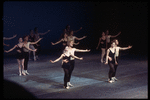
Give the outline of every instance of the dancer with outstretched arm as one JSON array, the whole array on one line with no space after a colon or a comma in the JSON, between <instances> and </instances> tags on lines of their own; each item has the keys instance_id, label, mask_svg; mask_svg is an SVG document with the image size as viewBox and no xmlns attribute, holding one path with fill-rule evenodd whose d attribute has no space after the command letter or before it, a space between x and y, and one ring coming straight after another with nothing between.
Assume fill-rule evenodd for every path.
<instances>
[{"instance_id":1,"label":"dancer with outstretched arm","mask_svg":"<svg viewBox=\"0 0 150 100\"><path fill-rule=\"evenodd\" d=\"M37 51L35 50L37 49L33 50L24 45L23 40L24 39L20 38L18 39L19 43L9 50L7 51L5 50L6 53L10 52L16 48L17 54L16 52L17 63L18 61L19 72L19 76L23 75L21 74L26 75L24 72L24 60L25 58L23 48L27 48L25 49L32 51ZM21 67L19 66L22 66L22 70L21 72Z\"/></svg>"},{"instance_id":2,"label":"dancer with outstretched arm","mask_svg":"<svg viewBox=\"0 0 150 100\"><path fill-rule=\"evenodd\" d=\"M64 88L69 89L69 84L68 86L69 79L69 75L70 61L70 56L71 56L77 59L82 60L84 59L82 57L80 58L76 56L72 55L69 54L67 50L65 50L63 54L57 59L53 61L51 59L50 62L53 63L58 62L61 58L62 60L62 67L64 71Z\"/></svg>"},{"instance_id":3,"label":"dancer with outstretched arm","mask_svg":"<svg viewBox=\"0 0 150 100\"><path fill-rule=\"evenodd\" d=\"M88 49L84 50L73 48L73 41L69 41L68 43L68 47L67 45L64 51L68 51L68 53L74 56L74 53L77 52L90 52L90 50L86 50ZM69 86L73 86L70 82L72 72L73 72L75 64L75 60L74 57L70 57L70 62L69 75L69 79L68 84Z\"/></svg>"},{"instance_id":4,"label":"dancer with outstretched arm","mask_svg":"<svg viewBox=\"0 0 150 100\"><path fill-rule=\"evenodd\" d=\"M110 69L109 68L108 79L109 77L108 82L111 83L115 81L113 80L112 77L115 72L115 68L114 68L116 63L115 59L116 61L115 56L116 50L115 45L116 45L114 41L111 42L111 46L108 50L107 48L106 60L105 64L108 64Z\"/></svg>"},{"instance_id":5,"label":"dancer with outstretched arm","mask_svg":"<svg viewBox=\"0 0 150 100\"><path fill-rule=\"evenodd\" d=\"M115 77L117 68L118 66L119 52L121 50L125 50L133 48L131 47L133 46L123 47L119 47L118 44L119 46L119 41L116 39L112 40L114 41L116 45L115 44L116 50L115 57L116 61L115 59L116 62L114 63L116 63L114 67L115 71L113 75L112 74L112 79L115 81L119 80Z\"/></svg>"},{"instance_id":6,"label":"dancer with outstretched arm","mask_svg":"<svg viewBox=\"0 0 150 100\"><path fill-rule=\"evenodd\" d=\"M106 37L104 32L102 32L102 37L99 38L99 41L97 47L96 48L97 50L100 44L101 50L102 53L101 54L101 63L105 62L104 61L104 55L106 54L105 50L106 52Z\"/></svg>"}]
</instances>

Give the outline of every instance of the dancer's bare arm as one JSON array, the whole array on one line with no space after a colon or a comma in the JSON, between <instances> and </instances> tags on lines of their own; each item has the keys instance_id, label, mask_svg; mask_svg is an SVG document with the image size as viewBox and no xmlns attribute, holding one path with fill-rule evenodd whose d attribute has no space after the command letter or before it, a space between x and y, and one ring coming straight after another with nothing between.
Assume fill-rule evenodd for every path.
<instances>
[{"instance_id":1,"label":"dancer's bare arm","mask_svg":"<svg viewBox=\"0 0 150 100\"><path fill-rule=\"evenodd\" d=\"M7 51L5 50L6 53L13 51L17 46L16 44L14 47Z\"/></svg>"},{"instance_id":2,"label":"dancer's bare arm","mask_svg":"<svg viewBox=\"0 0 150 100\"><path fill-rule=\"evenodd\" d=\"M53 63L57 62L64 57L64 55L63 53L60 57L55 60L54 61L50 60L51 63Z\"/></svg>"},{"instance_id":3,"label":"dancer's bare arm","mask_svg":"<svg viewBox=\"0 0 150 100\"><path fill-rule=\"evenodd\" d=\"M96 49L98 49L98 48L100 44L101 38L99 38L99 41Z\"/></svg>"},{"instance_id":4,"label":"dancer's bare arm","mask_svg":"<svg viewBox=\"0 0 150 100\"><path fill-rule=\"evenodd\" d=\"M106 60L105 64L108 64L109 52L110 52L108 48L106 55Z\"/></svg>"},{"instance_id":5,"label":"dancer's bare arm","mask_svg":"<svg viewBox=\"0 0 150 100\"><path fill-rule=\"evenodd\" d=\"M81 26L80 29L75 31L72 31L75 33L81 30L82 28Z\"/></svg>"},{"instance_id":6,"label":"dancer's bare arm","mask_svg":"<svg viewBox=\"0 0 150 100\"><path fill-rule=\"evenodd\" d=\"M81 40L87 37L88 36L84 36L80 38L76 37L75 39L77 40Z\"/></svg>"},{"instance_id":7,"label":"dancer's bare arm","mask_svg":"<svg viewBox=\"0 0 150 100\"><path fill-rule=\"evenodd\" d=\"M7 38L5 37L2 39L6 40L10 40L16 37L17 35L18 34L14 35L15 36Z\"/></svg>"},{"instance_id":8,"label":"dancer's bare arm","mask_svg":"<svg viewBox=\"0 0 150 100\"><path fill-rule=\"evenodd\" d=\"M74 55L71 55L72 57L78 59L79 60L83 60L83 57L80 57L80 58Z\"/></svg>"},{"instance_id":9,"label":"dancer's bare arm","mask_svg":"<svg viewBox=\"0 0 150 100\"><path fill-rule=\"evenodd\" d=\"M40 35L44 35L48 33L49 32L51 31L49 29L47 32L43 33L37 33Z\"/></svg>"},{"instance_id":10,"label":"dancer's bare arm","mask_svg":"<svg viewBox=\"0 0 150 100\"><path fill-rule=\"evenodd\" d=\"M86 49L87 50L75 49L76 52L90 52L90 50Z\"/></svg>"},{"instance_id":11,"label":"dancer's bare arm","mask_svg":"<svg viewBox=\"0 0 150 100\"><path fill-rule=\"evenodd\" d=\"M40 39L34 42L30 42L30 44L36 44L44 38L38 38Z\"/></svg>"},{"instance_id":12,"label":"dancer's bare arm","mask_svg":"<svg viewBox=\"0 0 150 100\"><path fill-rule=\"evenodd\" d=\"M132 46L127 46L129 47L121 47L118 49L122 50L126 50L132 48Z\"/></svg>"},{"instance_id":13,"label":"dancer's bare arm","mask_svg":"<svg viewBox=\"0 0 150 100\"><path fill-rule=\"evenodd\" d=\"M62 39L60 40L55 43L51 42L52 45L55 45L60 43L64 40Z\"/></svg>"},{"instance_id":14,"label":"dancer's bare arm","mask_svg":"<svg viewBox=\"0 0 150 100\"><path fill-rule=\"evenodd\" d=\"M114 38L120 35L121 33L120 31L117 35L113 36L111 34L111 38Z\"/></svg>"}]
</instances>

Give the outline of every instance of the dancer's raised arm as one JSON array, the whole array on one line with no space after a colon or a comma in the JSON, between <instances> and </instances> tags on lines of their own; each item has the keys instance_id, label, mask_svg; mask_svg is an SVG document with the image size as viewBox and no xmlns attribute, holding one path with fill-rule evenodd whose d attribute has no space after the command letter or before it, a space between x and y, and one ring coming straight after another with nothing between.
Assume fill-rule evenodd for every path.
<instances>
[{"instance_id":1,"label":"dancer's raised arm","mask_svg":"<svg viewBox=\"0 0 150 100\"><path fill-rule=\"evenodd\" d=\"M60 40L55 43L51 42L52 45L55 45L60 43L64 40L62 39Z\"/></svg>"},{"instance_id":2,"label":"dancer's raised arm","mask_svg":"<svg viewBox=\"0 0 150 100\"><path fill-rule=\"evenodd\" d=\"M55 60L54 61L50 60L51 63L53 63L57 62L65 56L63 53L60 57Z\"/></svg>"},{"instance_id":3,"label":"dancer's raised arm","mask_svg":"<svg viewBox=\"0 0 150 100\"><path fill-rule=\"evenodd\" d=\"M38 38L40 39L34 42L30 42L30 44L36 44L44 38Z\"/></svg>"},{"instance_id":4,"label":"dancer's raised arm","mask_svg":"<svg viewBox=\"0 0 150 100\"><path fill-rule=\"evenodd\" d=\"M37 33L40 35L44 35L48 33L49 32L51 31L49 29L47 32L43 33Z\"/></svg>"},{"instance_id":5,"label":"dancer's raised arm","mask_svg":"<svg viewBox=\"0 0 150 100\"><path fill-rule=\"evenodd\" d=\"M5 51L7 50L3 51L7 53L13 51L17 46L16 44L15 46L7 51Z\"/></svg>"},{"instance_id":6,"label":"dancer's raised arm","mask_svg":"<svg viewBox=\"0 0 150 100\"><path fill-rule=\"evenodd\" d=\"M112 35L109 37L114 38L120 35L121 33L120 31L117 35L113 36Z\"/></svg>"},{"instance_id":7,"label":"dancer's raised arm","mask_svg":"<svg viewBox=\"0 0 150 100\"><path fill-rule=\"evenodd\" d=\"M132 46L127 46L129 47L120 47L119 50L126 50L132 48Z\"/></svg>"},{"instance_id":8,"label":"dancer's raised arm","mask_svg":"<svg viewBox=\"0 0 150 100\"><path fill-rule=\"evenodd\" d=\"M90 52L90 50L86 49L87 50L75 49L76 52Z\"/></svg>"},{"instance_id":9,"label":"dancer's raised arm","mask_svg":"<svg viewBox=\"0 0 150 100\"><path fill-rule=\"evenodd\" d=\"M77 40L81 40L87 37L88 36L84 36L80 38L76 37L74 38Z\"/></svg>"},{"instance_id":10,"label":"dancer's raised arm","mask_svg":"<svg viewBox=\"0 0 150 100\"><path fill-rule=\"evenodd\" d=\"M13 37L8 37L10 38L3 37L3 40L10 40L16 37L17 35L18 34L14 35Z\"/></svg>"},{"instance_id":11,"label":"dancer's raised arm","mask_svg":"<svg viewBox=\"0 0 150 100\"><path fill-rule=\"evenodd\" d=\"M77 32L81 30L82 28L81 26L79 30L74 31L72 31L76 33Z\"/></svg>"},{"instance_id":12,"label":"dancer's raised arm","mask_svg":"<svg viewBox=\"0 0 150 100\"><path fill-rule=\"evenodd\" d=\"M74 55L71 55L72 57L78 59L79 60L83 60L83 57L80 57L80 58Z\"/></svg>"}]
</instances>

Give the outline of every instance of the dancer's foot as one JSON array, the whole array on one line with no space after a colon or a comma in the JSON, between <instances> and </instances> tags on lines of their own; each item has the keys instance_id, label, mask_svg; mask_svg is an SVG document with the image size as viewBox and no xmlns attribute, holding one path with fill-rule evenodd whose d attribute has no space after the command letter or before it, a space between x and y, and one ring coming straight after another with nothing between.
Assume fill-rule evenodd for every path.
<instances>
[{"instance_id":1,"label":"dancer's foot","mask_svg":"<svg viewBox=\"0 0 150 100\"><path fill-rule=\"evenodd\" d=\"M23 70L22 73L24 76L26 75Z\"/></svg>"},{"instance_id":2,"label":"dancer's foot","mask_svg":"<svg viewBox=\"0 0 150 100\"><path fill-rule=\"evenodd\" d=\"M28 70L25 70L25 74L28 75L30 74L26 71Z\"/></svg>"},{"instance_id":3,"label":"dancer's foot","mask_svg":"<svg viewBox=\"0 0 150 100\"><path fill-rule=\"evenodd\" d=\"M103 60L101 58L101 63L103 63Z\"/></svg>"},{"instance_id":4,"label":"dancer's foot","mask_svg":"<svg viewBox=\"0 0 150 100\"><path fill-rule=\"evenodd\" d=\"M111 78L115 81L119 80L115 77L113 77Z\"/></svg>"},{"instance_id":5,"label":"dancer's foot","mask_svg":"<svg viewBox=\"0 0 150 100\"><path fill-rule=\"evenodd\" d=\"M68 81L68 86L74 87L73 86L70 82L69 83Z\"/></svg>"},{"instance_id":6,"label":"dancer's foot","mask_svg":"<svg viewBox=\"0 0 150 100\"><path fill-rule=\"evenodd\" d=\"M19 75L20 76L22 76L21 72Z\"/></svg>"},{"instance_id":7,"label":"dancer's foot","mask_svg":"<svg viewBox=\"0 0 150 100\"><path fill-rule=\"evenodd\" d=\"M65 89L69 89L69 86L66 87L64 86Z\"/></svg>"},{"instance_id":8,"label":"dancer's foot","mask_svg":"<svg viewBox=\"0 0 150 100\"><path fill-rule=\"evenodd\" d=\"M114 80L110 80L107 82L111 83L115 81Z\"/></svg>"}]
</instances>

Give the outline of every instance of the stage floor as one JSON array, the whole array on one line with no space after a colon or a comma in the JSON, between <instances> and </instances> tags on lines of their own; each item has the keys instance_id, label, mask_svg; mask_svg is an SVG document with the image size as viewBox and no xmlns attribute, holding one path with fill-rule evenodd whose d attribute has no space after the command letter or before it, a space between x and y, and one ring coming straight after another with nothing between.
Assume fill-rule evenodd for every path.
<instances>
[{"instance_id":1,"label":"stage floor","mask_svg":"<svg viewBox=\"0 0 150 100\"><path fill-rule=\"evenodd\" d=\"M82 53L82 55L78 55L83 57L83 60L75 60L75 67L73 73L72 72L71 82L74 86L75 87L70 87L68 90L63 88L63 84L64 74L63 70L61 67L61 61L58 62L53 64L48 61L51 60L49 59L54 60L60 56L56 55L40 55L40 59L34 62L33 60L29 61L28 68L28 72L31 74L24 76L19 76L18 73L19 73L18 68L17 60L14 58L4 58L3 65L3 76L4 80L7 80L11 82L17 83L18 85L23 87L37 98L45 99L46 98L63 98L88 99L113 98L117 99L140 98L144 98L144 99L148 98L148 60L135 56L129 55L121 56L119 60L119 65L117 69L116 78L119 80L112 83L108 83L108 76L109 66L101 63L100 60L100 54L98 53L94 54L88 53ZM12 91L15 91L15 87L14 90Z\"/></svg>"}]
</instances>

